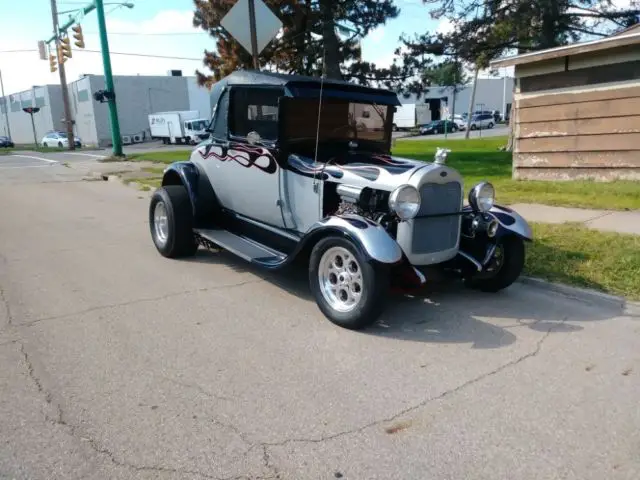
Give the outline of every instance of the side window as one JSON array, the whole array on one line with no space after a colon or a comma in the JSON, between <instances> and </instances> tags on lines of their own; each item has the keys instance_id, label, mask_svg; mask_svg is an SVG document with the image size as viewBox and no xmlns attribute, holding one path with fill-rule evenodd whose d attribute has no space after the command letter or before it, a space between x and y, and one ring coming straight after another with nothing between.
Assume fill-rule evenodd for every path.
<instances>
[{"instance_id":1,"label":"side window","mask_svg":"<svg viewBox=\"0 0 640 480\"><path fill-rule=\"evenodd\" d=\"M191 122L185 122L185 129L189 129L190 131L191 127Z\"/></svg>"},{"instance_id":2,"label":"side window","mask_svg":"<svg viewBox=\"0 0 640 480\"><path fill-rule=\"evenodd\" d=\"M283 94L282 90L273 88L249 88L237 87L232 90L233 98L232 110L233 114L231 118L230 132L235 136L246 137L248 133L254 131L258 133L262 139L273 140L277 140L278 128L278 100Z\"/></svg>"}]
</instances>

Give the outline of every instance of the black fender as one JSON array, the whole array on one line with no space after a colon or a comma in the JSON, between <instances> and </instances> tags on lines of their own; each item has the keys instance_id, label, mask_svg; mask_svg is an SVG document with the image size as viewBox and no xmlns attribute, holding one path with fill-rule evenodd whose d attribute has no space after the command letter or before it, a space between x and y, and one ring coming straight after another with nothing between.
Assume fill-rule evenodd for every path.
<instances>
[{"instance_id":1,"label":"black fender","mask_svg":"<svg viewBox=\"0 0 640 480\"><path fill-rule=\"evenodd\" d=\"M533 241L533 233L531 228L527 221L520 215L516 212L508 207L498 205L494 205L486 215L497 220L499 225L496 235L496 239L509 235L515 235L526 241ZM474 214L473 209L468 205L463 208L463 213L468 214ZM462 222L471 222L473 219L472 215L465 215Z\"/></svg>"},{"instance_id":2,"label":"black fender","mask_svg":"<svg viewBox=\"0 0 640 480\"><path fill-rule=\"evenodd\" d=\"M368 260L372 260L384 264L395 265L402 261L403 253L399 245L382 226L364 217L353 215L328 216L313 224L301 239L297 247L290 257L296 257L301 251L309 251L318 241L329 235L343 236L351 240L360 250Z\"/></svg>"},{"instance_id":3,"label":"black fender","mask_svg":"<svg viewBox=\"0 0 640 480\"><path fill-rule=\"evenodd\" d=\"M179 161L171 164L165 169L161 186L172 185L183 185L186 189L189 195L191 201L194 218L198 220L209 218L215 211L219 209L219 203L212 186L205 172L200 169L202 168L190 161Z\"/></svg>"}]
</instances>

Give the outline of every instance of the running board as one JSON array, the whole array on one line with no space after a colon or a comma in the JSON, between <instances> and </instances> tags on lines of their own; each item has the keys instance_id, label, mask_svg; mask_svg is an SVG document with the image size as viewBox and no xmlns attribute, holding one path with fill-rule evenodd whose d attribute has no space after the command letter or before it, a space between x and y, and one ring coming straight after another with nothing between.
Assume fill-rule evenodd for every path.
<instances>
[{"instance_id":1,"label":"running board","mask_svg":"<svg viewBox=\"0 0 640 480\"><path fill-rule=\"evenodd\" d=\"M195 234L209 242L233 253L243 259L250 262L273 268L280 266L286 261L287 255L247 238L222 229L194 229Z\"/></svg>"}]
</instances>

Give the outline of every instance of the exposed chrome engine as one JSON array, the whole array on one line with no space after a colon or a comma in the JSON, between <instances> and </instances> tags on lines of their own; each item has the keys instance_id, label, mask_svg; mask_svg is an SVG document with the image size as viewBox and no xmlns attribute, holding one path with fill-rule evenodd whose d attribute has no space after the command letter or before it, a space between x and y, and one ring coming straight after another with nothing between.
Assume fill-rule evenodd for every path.
<instances>
[{"instance_id":1,"label":"exposed chrome engine","mask_svg":"<svg viewBox=\"0 0 640 480\"><path fill-rule=\"evenodd\" d=\"M398 220L396 216L389 211L388 203L389 197L389 192L379 190L375 190L368 187L359 187L347 185L338 185L336 189L340 199L336 215L347 214L353 214L362 216L371 220L381 225L395 238Z\"/></svg>"}]
</instances>

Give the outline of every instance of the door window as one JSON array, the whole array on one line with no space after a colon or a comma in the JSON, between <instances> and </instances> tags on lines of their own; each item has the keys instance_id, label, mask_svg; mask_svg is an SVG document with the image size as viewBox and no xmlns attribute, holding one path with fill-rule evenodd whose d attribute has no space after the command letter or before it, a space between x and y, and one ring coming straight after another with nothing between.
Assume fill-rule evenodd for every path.
<instances>
[{"instance_id":1,"label":"door window","mask_svg":"<svg viewBox=\"0 0 640 480\"><path fill-rule=\"evenodd\" d=\"M240 137L246 137L248 133L254 131L258 133L262 139L276 141L278 134L278 100L283 94L282 89L268 88L255 88L237 87L232 90L233 98L233 103L230 130L232 135Z\"/></svg>"}]
</instances>

